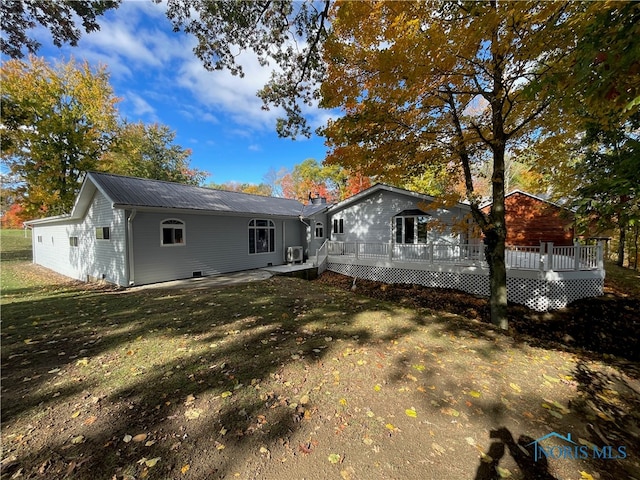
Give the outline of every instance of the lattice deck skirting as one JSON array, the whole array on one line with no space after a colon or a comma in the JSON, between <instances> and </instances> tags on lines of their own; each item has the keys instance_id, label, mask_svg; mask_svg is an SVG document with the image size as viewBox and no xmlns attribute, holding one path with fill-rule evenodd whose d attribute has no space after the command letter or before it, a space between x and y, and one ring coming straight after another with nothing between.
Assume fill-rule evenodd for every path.
<instances>
[{"instance_id":1,"label":"lattice deck skirting","mask_svg":"<svg viewBox=\"0 0 640 480\"><path fill-rule=\"evenodd\" d=\"M522 304L536 311L545 311L559 309L578 299L603 295L604 277L600 272L544 272L507 270L507 295L510 302ZM490 292L488 270L477 268L438 267L430 270L423 267L419 269L376 265L363 259L347 262L343 260L329 257L326 269L348 276L387 283L415 284L435 288L445 288L454 289L481 296L489 296Z\"/></svg>"}]
</instances>

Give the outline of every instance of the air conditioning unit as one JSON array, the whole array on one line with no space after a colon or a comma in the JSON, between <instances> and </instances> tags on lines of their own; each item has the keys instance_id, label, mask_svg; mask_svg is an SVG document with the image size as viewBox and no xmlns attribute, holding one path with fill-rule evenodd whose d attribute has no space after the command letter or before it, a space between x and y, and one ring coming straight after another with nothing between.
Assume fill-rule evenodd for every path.
<instances>
[{"instance_id":1,"label":"air conditioning unit","mask_svg":"<svg viewBox=\"0 0 640 480\"><path fill-rule=\"evenodd\" d=\"M297 263L295 262L302 263L303 261L303 246L291 246L287 248L287 262L290 263Z\"/></svg>"}]
</instances>

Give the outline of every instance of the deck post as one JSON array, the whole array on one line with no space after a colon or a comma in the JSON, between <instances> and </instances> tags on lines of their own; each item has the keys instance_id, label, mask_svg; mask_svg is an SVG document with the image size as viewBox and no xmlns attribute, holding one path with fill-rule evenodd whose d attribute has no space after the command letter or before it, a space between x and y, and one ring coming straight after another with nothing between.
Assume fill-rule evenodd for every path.
<instances>
[{"instance_id":1,"label":"deck post","mask_svg":"<svg viewBox=\"0 0 640 480\"><path fill-rule=\"evenodd\" d=\"M579 272L580 268L580 245L579 243L576 239L574 242L574 270Z\"/></svg>"},{"instance_id":2,"label":"deck post","mask_svg":"<svg viewBox=\"0 0 640 480\"><path fill-rule=\"evenodd\" d=\"M359 245L357 241L355 243L355 258L358 259L359 257Z\"/></svg>"},{"instance_id":3,"label":"deck post","mask_svg":"<svg viewBox=\"0 0 640 480\"><path fill-rule=\"evenodd\" d=\"M545 246L546 246L545 242L540 241L539 260L539 269L542 273L545 269L545 264L544 266L545 260L544 262Z\"/></svg>"},{"instance_id":4,"label":"deck post","mask_svg":"<svg viewBox=\"0 0 640 480\"><path fill-rule=\"evenodd\" d=\"M391 239L389 243L388 259L390 262L393 261L393 242Z\"/></svg>"},{"instance_id":5,"label":"deck post","mask_svg":"<svg viewBox=\"0 0 640 480\"><path fill-rule=\"evenodd\" d=\"M547 242L546 247L547 260L547 264L545 268L545 271L552 271L553 269L553 246L554 246L553 242Z\"/></svg>"},{"instance_id":6,"label":"deck post","mask_svg":"<svg viewBox=\"0 0 640 480\"><path fill-rule=\"evenodd\" d=\"M429 244L429 263L432 264L434 263L434 244L435 243L431 242Z\"/></svg>"},{"instance_id":7,"label":"deck post","mask_svg":"<svg viewBox=\"0 0 640 480\"><path fill-rule=\"evenodd\" d=\"M601 240L597 242L597 267L599 271L604 271L604 244Z\"/></svg>"}]
</instances>

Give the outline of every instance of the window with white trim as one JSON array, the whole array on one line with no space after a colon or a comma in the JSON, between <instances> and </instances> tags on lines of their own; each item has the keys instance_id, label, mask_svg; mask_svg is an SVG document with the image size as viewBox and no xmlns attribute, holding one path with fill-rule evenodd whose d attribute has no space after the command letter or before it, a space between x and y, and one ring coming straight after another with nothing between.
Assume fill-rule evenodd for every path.
<instances>
[{"instance_id":1,"label":"window with white trim","mask_svg":"<svg viewBox=\"0 0 640 480\"><path fill-rule=\"evenodd\" d=\"M249 255L250 254L270 253L275 251L275 223L271 220L257 219L253 219L249 222L248 229Z\"/></svg>"},{"instance_id":2,"label":"window with white trim","mask_svg":"<svg viewBox=\"0 0 640 480\"><path fill-rule=\"evenodd\" d=\"M321 222L316 222L315 225L315 237L318 238L324 238L324 224Z\"/></svg>"},{"instance_id":3,"label":"window with white trim","mask_svg":"<svg viewBox=\"0 0 640 480\"><path fill-rule=\"evenodd\" d=\"M73 247L78 247L78 237L76 236L70 236L69 239L69 245Z\"/></svg>"},{"instance_id":4,"label":"window with white trim","mask_svg":"<svg viewBox=\"0 0 640 480\"><path fill-rule=\"evenodd\" d=\"M428 243L428 236L430 216L426 215L402 215L394 217L395 237L396 243L401 244L424 244Z\"/></svg>"},{"instance_id":5,"label":"window with white trim","mask_svg":"<svg viewBox=\"0 0 640 480\"><path fill-rule=\"evenodd\" d=\"M96 227L95 231L96 233L96 239L103 240L109 240L110 238L110 227Z\"/></svg>"},{"instance_id":6,"label":"window with white trim","mask_svg":"<svg viewBox=\"0 0 640 480\"><path fill-rule=\"evenodd\" d=\"M161 246L183 246L185 243L185 224L182 220L176 219L166 219L161 222Z\"/></svg>"},{"instance_id":7,"label":"window with white trim","mask_svg":"<svg viewBox=\"0 0 640 480\"><path fill-rule=\"evenodd\" d=\"M341 219L333 219L333 233L336 234L343 234L344 232L344 219L340 218Z\"/></svg>"}]
</instances>

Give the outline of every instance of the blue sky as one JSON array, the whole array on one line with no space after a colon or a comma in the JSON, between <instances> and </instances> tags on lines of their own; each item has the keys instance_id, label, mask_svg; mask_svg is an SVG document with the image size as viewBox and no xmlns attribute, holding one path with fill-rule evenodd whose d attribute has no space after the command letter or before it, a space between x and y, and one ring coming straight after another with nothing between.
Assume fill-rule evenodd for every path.
<instances>
[{"instance_id":1,"label":"blue sky","mask_svg":"<svg viewBox=\"0 0 640 480\"><path fill-rule=\"evenodd\" d=\"M126 0L116 9L99 18L101 31L83 35L77 47L54 47L48 32L38 28L36 34L42 46L38 53L51 61L55 59L69 60L71 56L80 61L85 59L95 66L100 64L107 67L115 95L121 99L119 106L120 114L130 122L163 123L176 132L175 143L192 150L191 165L209 173L207 182L223 183L228 181L259 183L270 169L290 168L308 158L324 159L326 151L322 138L290 140L278 138L274 128L279 111L262 111L262 101L254 95L271 74L249 53L239 56L246 73L244 78L235 77L225 71L207 72L193 53L194 39L182 33L175 33L164 12L165 5L146 0ZM314 130L325 122L328 113L311 107L307 116Z\"/></svg>"}]
</instances>

